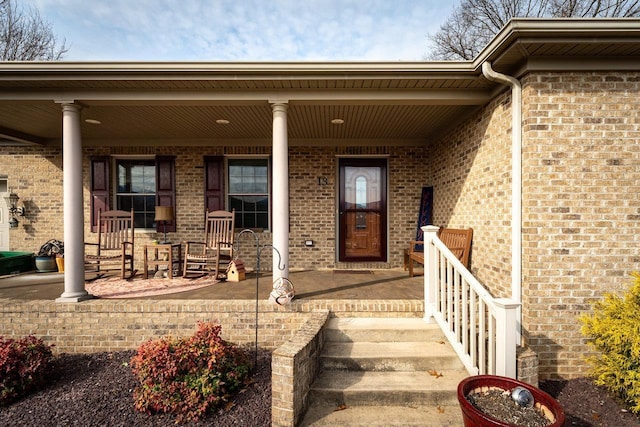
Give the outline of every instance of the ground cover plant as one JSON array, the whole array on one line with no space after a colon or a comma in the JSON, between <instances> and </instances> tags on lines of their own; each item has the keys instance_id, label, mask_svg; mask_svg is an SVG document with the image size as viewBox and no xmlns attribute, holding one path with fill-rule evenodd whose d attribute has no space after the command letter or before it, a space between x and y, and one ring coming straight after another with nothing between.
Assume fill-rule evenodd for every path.
<instances>
[{"instance_id":1,"label":"ground cover plant","mask_svg":"<svg viewBox=\"0 0 640 427\"><path fill-rule=\"evenodd\" d=\"M594 306L593 313L581 317L582 327L582 333L589 338L588 344L595 350L595 355L588 358L591 368L590 373L596 384L604 387L612 393L625 401L634 413L640 413L640 272L633 273L634 282L629 290L622 297L608 292L602 301L598 301Z\"/></svg>"},{"instance_id":2,"label":"ground cover plant","mask_svg":"<svg viewBox=\"0 0 640 427\"><path fill-rule=\"evenodd\" d=\"M17 340L0 337L0 406L5 406L46 385L52 370L52 346L46 344L39 338L30 335Z\"/></svg>"},{"instance_id":3,"label":"ground cover plant","mask_svg":"<svg viewBox=\"0 0 640 427\"><path fill-rule=\"evenodd\" d=\"M168 337L149 341L141 345L131 360L131 369L138 382L133 394L135 409L148 413L164 413L175 414L177 422L198 421L214 408L219 407L230 401L232 396L244 386L250 372L250 362L244 351L220 338L221 327L211 322L199 322L195 334L187 338L176 338Z\"/></svg>"}]
</instances>

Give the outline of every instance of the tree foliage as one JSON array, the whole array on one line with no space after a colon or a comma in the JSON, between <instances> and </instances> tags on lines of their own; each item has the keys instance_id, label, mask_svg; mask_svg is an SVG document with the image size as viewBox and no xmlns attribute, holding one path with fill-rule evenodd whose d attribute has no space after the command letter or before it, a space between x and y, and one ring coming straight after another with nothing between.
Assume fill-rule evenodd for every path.
<instances>
[{"instance_id":1,"label":"tree foliage","mask_svg":"<svg viewBox=\"0 0 640 427\"><path fill-rule=\"evenodd\" d=\"M472 60L508 22L512 18L520 17L543 18L585 18L608 17L640 17L640 0L462 0L436 33L429 35L431 46L431 52L426 56L430 59L443 60Z\"/></svg>"},{"instance_id":2,"label":"tree foliage","mask_svg":"<svg viewBox=\"0 0 640 427\"><path fill-rule=\"evenodd\" d=\"M36 9L31 8L27 9L18 6L15 0L0 0L0 61L31 61L42 60L46 61L59 60L67 51L64 38L59 44L50 24L44 20Z\"/></svg>"}]
</instances>

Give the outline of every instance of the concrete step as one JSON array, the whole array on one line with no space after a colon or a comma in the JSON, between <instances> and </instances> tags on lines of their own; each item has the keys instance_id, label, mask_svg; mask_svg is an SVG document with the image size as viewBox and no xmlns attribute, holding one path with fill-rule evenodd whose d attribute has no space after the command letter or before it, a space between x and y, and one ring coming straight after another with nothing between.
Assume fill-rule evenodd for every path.
<instances>
[{"instance_id":1,"label":"concrete step","mask_svg":"<svg viewBox=\"0 0 640 427\"><path fill-rule=\"evenodd\" d=\"M378 342L415 342L436 341L444 339L444 336L435 322L426 322L421 318L393 318L389 319L373 318L331 318L325 331L327 341L338 342L355 342L359 341Z\"/></svg>"},{"instance_id":2,"label":"concrete step","mask_svg":"<svg viewBox=\"0 0 640 427\"><path fill-rule=\"evenodd\" d=\"M457 369L461 367L461 362L453 349L444 341L415 342L326 342L320 361L322 369L346 370L391 371L425 371L435 369Z\"/></svg>"},{"instance_id":3,"label":"concrete step","mask_svg":"<svg viewBox=\"0 0 640 427\"><path fill-rule=\"evenodd\" d=\"M425 322L422 318L332 318L325 330L325 342L321 357L321 370L311 387L308 397L310 406L300 426L462 426L462 417L457 400L457 384L469 375L437 324Z\"/></svg>"},{"instance_id":4,"label":"concrete step","mask_svg":"<svg viewBox=\"0 0 640 427\"><path fill-rule=\"evenodd\" d=\"M439 406L349 406L341 408L321 407L312 407L305 415L299 427L384 427L409 426L432 427L458 427L463 425L461 412L458 405Z\"/></svg>"},{"instance_id":5,"label":"concrete step","mask_svg":"<svg viewBox=\"0 0 640 427\"><path fill-rule=\"evenodd\" d=\"M319 374L312 386L310 393L310 405L336 407L341 405L354 406L399 406L426 405L434 407L439 406L455 406L457 402L457 384L468 375L464 369L458 370L438 370L431 372L380 372L358 371L324 371Z\"/></svg>"}]
</instances>

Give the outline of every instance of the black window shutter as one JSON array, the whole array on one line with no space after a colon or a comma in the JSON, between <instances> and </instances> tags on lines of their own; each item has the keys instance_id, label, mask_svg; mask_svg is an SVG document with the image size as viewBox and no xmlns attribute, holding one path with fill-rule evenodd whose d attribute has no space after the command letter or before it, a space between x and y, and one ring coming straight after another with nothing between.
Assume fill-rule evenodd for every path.
<instances>
[{"instance_id":1,"label":"black window shutter","mask_svg":"<svg viewBox=\"0 0 640 427\"><path fill-rule=\"evenodd\" d=\"M110 163L108 156L91 157L90 207L91 223L91 232L97 232L98 224L98 215L100 211L109 211L110 181L109 177Z\"/></svg>"},{"instance_id":2,"label":"black window shutter","mask_svg":"<svg viewBox=\"0 0 640 427\"><path fill-rule=\"evenodd\" d=\"M205 164L205 210L213 211L218 210L224 210L225 203L224 202L224 162L222 156L205 156L204 160Z\"/></svg>"},{"instance_id":3,"label":"black window shutter","mask_svg":"<svg viewBox=\"0 0 640 427\"><path fill-rule=\"evenodd\" d=\"M171 206L174 210L174 217L177 217L176 210L175 166L175 156L156 156L156 206ZM176 221L166 221L166 232L176 232ZM156 232L164 231L164 222L161 228L160 224L156 224Z\"/></svg>"}]
</instances>

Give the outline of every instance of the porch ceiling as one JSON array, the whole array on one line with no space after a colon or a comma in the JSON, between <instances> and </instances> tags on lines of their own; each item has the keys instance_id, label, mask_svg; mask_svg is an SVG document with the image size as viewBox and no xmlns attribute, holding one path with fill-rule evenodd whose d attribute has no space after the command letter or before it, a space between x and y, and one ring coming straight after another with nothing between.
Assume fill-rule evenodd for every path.
<instances>
[{"instance_id":1,"label":"porch ceiling","mask_svg":"<svg viewBox=\"0 0 640 427\"><path fill-rule=\"evenodd\" d=\"M220 144L243 145L270 143L272 132L271 102L288 102L288 133L292 144L312 144L335 143L340 140L377 142L393 140L405 144L422 144L439 131L488 101L494 84L480 76L466 64L446 65L437 70L427 69L424 63L395 65L395 72L370 74L370 64L317 65L307 71L308 64L289 64L290 74L270 69L270 64L244 64L244 70L228 75L237 64L194 64L181 74L164 64L154 70L150 63L130 64L137 72L128 71L126 77L112 72L109 64L37 64L47 69L46 73L37 77L23 70L37 65L21 64L22 72L13 76L10 64L0 72L0 134L12 144L27 141L40 144L59 144L62 132L61 103L72 101L82 104L82 135L84 144L117 145L125 144L154 145ZM332 119L343 119L343 125L332 124ZM86 123L87 119L98 120L100 125ZM254 67L262 67L260 77ZM216 120L226 120L228 124L218 124Z\"/></svg>"},{"instance_id":2,"label":"porch ceiling","mask_svg":"<svg viewBox=\"0 0 640 427\"><path fill-rule=\"evenodd\" d=\"M83 101L81 129L84 143L88 145L99 144L112 144L117 145L130 143L183 145L192 144L240 144L263 143L271 140L272 126L272 112L268 101L237 104L187 103L176 105L162 103L140 104L115 103L108 104ZM392 139L409 143L420 143L436 132L474 109L474 105L355 104L322 104L289 102L288 133L291 141L300 144L336 140L385 140ZM4 134L15 140L21 139L39 143L59 143L62 133L61 106L50 100L0 103L0 134ZM331 119L342 118L345 123L340 125L332 124ZM85 119L100 120L100 125L86 123ZM228 120L229 124L217 124L218 119Z\"/></svg>"}]
</instances>

